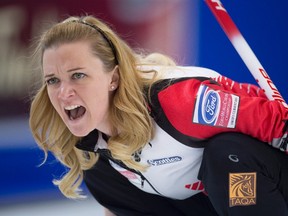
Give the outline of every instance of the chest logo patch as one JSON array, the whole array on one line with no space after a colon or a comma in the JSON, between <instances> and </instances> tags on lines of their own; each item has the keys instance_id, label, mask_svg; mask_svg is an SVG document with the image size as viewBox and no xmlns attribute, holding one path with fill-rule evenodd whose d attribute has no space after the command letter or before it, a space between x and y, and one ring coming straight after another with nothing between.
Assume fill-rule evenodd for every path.
<instances>
[{"instance_id":1,"label":"chest logo patch","mask_svg":"<svg viewBox=\"0 0 288 216\"><path fill-rule=\"evenodd\" d=\"M178 162L182 160L183 159L179 156L171 156L173 157L168 157L159 159L147 160L147 163L153 166L157 166L173 163Z\"/></svg>"},{"instance_id":2,"label":"chest logo patch","mask_svg":"<svg viewBox=\"0 0 288 216\"><path fill-rule=\"evenodd\" d=\"M229 205L230 207L237 206L242 206L255 205L256 203L256 175L255 171L250 173L229 173Z\"/></svg>"}]
</instances>

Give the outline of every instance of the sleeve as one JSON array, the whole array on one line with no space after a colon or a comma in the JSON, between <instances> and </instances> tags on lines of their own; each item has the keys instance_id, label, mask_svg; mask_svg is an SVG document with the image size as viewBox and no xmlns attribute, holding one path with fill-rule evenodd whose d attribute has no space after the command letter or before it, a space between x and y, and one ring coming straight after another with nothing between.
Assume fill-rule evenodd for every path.
<instances>
[{"instance_id":1,"label":"sleeve","mask_svg":"<svg viewBox=\"0 0 288 216\"><path fill-rule=\"evenodd\" d=\"M262 97L267 99L267 97L262 89L255 85L248 83L239 83L232 80L224 76L219 76L214 79L214 80L222 86L223 90L226 90L232 93L236 93L238 94L245 95L253 97Z\"/></svg>"},{"instance_id":2,"label":"sleeve","mask_svg":"<svg viewBox=\"0 0 288 216\"><path fill-rule=\"evenodd\" d=\"M199 140L204 140L217 134L225 132L238 132L246 134L265 142L272 144L276 147L280 145L282 139L286 128L285 124L288 116L288 111L282 104L277 101L269 101L256 87L245 85L240 88L240 84L230 80L229 81L231 85L225 85L223 80L220 82L210 79L203 79L199 78L190 78L177 80L157 93L157 99L170 124L178 131L185 135L190 136Z\"/></svg>"}]
</instances>

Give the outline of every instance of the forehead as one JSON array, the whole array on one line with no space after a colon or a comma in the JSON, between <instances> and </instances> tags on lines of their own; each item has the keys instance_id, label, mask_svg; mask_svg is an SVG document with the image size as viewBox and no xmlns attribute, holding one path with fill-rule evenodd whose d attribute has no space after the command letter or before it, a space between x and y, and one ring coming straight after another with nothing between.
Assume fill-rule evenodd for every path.
<instances>
[{"instance_id":1,"label":"forehead","mask_svg":"<svg viewBox=\"0 0 288 216\"><path fill-rule=\"evenodd\" d=\"M73 54L78 55L88 55L88 56L92 55L91 43L90 43L87 41L78 41L74 42L70 42L57 44L48 48L43 51L43 61L46 55L49 54L53 53L53 55L69 56L73 56Z\"/></svg>"},{"instance_id":2,"label":"forehead","mask_svg":"<svg viewBox=\"0 0 288 216\"><path fill-rule=\"evenodd\" d=\"M101 63L100 59L92 53L91 48L91 46L89 42L81 41L76 42L66 43L65 43L46 49L43 54L43 69L44 73L47 72L55 71L55 67L60 68L62 69L60 70L68 70L69 67L84 67L85 65L98 63L97 64Z\"/></svg>"}]
</instances>

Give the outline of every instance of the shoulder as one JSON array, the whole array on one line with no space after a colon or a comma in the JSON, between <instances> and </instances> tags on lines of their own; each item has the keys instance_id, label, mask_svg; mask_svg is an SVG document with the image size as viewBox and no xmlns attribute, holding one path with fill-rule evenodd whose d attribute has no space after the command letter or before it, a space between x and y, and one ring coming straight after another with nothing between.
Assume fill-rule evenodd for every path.
<instances>
[{"instance_id":1,"label":"shoulder","mask_svg":"<svg viewBox=\"0 0 288 216\"><path fill-rule=\"evenodd\" d=\"M137 68L141 71L149 71L153 70L158 72L161 73L162 77L167 79L172 78L191 77L201 77L216 78L222 75L219 74L219 73L211 69L202 67L194 66L164 66L150 65L146 65L144 66L140 66Z\"/></svg>"},{"instance_id":2,"label":"shoulder","mask_svg":"<svg viewBox=\"0 0 288 216\"><path fill-rule=\"evenodd\" d=\"M194 124L191 124L193 118L196 102L197 95L201 84L217 84L214 79L206 74L202 76L204 72L198 73L196 74L191 72L190 76L175 76L160 80L153 84L147 92L148 104L150 111L150 115L154 120L161 128L180 142L190 146L194 146L194 142L200 140L196 138L191 133L191 131L194 131ZM180 74L184 75L184 72L180 70ZM173 73L177 74L179 72L176 71ZM193 130L191 129L193 126Z\"/></svg>"},{"instance_id":3,"label":"shoulder","mask_svg":"<svg viewBox=\"0 0 288 216\"><path fill-rule=\"evenodd\" d=\"M157 100L160 93L163 97L163 94L169 94L169 96L176 94L185 94L186 92L182 90L189 88L191 92L195 88L197 88L197 83L200 83L206 80L210 80L211 81L216 79L222 75L213 70L207 68L191 66L142 66L141 69L143 71L149 71L154 70L161 74L160 77L162 78L153 84L147 93L152 101Z\"/></svg>"},{"instance_id":4,"label":"shoulder","mask_svg":"<svg viewBox=\"0 0 288 216\"><path fill-rule=\"evenodd\" d=\"M158 81L151 86L147 91L147 96L149 100L149 105L153 108L157 109L160 107L164 108L167 106L172 106L174 107L178 104L186 103L193 100L196 96L199 88L202 83L212 83L216 84L214 80L208 77L204 77L200 76L198 77L187 77L175 78L163 79Z\"/></svg>"},{"instance_id":5,"label":"shoulder","mask_svg":"<svg viewBox=\"0 0 288 216\"><path fill-rule=\"evenodd\" d=\"M151 116L154 120L161 128L180 142L190 146L194 146L193 142L197 140L192 137L184 135L186 130L191 127L191 121L193 117L193 111L195 106L196 98L199 87L203 81L209 81L210 79L206 77L182 77L184 78L172 79L168 79L162 80L152 86L149 103L150 113Z\"/></svg>"}]
</instances>

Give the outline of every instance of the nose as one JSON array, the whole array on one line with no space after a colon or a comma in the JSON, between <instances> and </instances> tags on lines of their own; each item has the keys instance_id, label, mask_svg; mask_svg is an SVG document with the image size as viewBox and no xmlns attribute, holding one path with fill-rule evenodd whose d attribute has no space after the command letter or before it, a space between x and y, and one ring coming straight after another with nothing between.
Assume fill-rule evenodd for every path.
<instances>
[{"instance_id":1,"label":"nose","mask_svg":"<svg viewBox=\"0 0 288 216\"><path fill-rule=\"evenodd\" d=\"M73 88L69 83L63 82L62 82L60 87L58 95L59 99L64 99L62 100L68 99L75 95L75 92Z\"/></svg>"}]
</instances>

